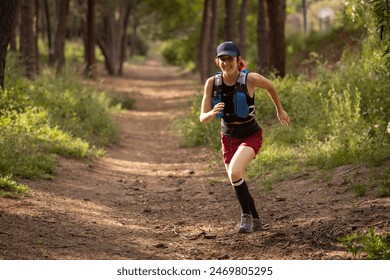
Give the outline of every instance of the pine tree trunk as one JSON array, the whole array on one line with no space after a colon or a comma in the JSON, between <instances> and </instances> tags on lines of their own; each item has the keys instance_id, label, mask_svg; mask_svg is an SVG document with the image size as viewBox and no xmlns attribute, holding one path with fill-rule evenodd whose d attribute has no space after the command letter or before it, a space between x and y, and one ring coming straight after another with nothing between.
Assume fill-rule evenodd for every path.
<instances>
[{"instance_id":1,"label":"pine tree trunk","mask_svg":"<svg viewBox=\"0 0 390 280\"><path fill-rule=\"evenodd\" d=\"M22 1L18 0L14 0L17 2L16 10L14 12L14 18L13 23L11 28L12 30L11 31L10 46L10 50L16 52L17 50L17 34L20 29L21 11L21 7Z\"/></svg>"},{"instance_id":2,"label":"pine tree trunk","mask_svg":"<svg viewBox=\"0 0 390 280\"><path fill-rule=\"evenodd\" d=\"M303 14L303 24L304 32L307 33L308 31L308 22L307 17L308 1L306 0L302 0Z\"/></svg>"},{"instance_id":3,"label":"pine tree trunk","mask_svg":"<svg viewBox=\"0 0 390 280\"><path fill-rule=\"evenodd\" d=\"M134 10L133 11L133 18L131 24L131 31L132 29L130 40L130 55L131 57L135 55L137 50L137 45L138 35L137 33L139 20Z\"/></svg>"},{"instance_id":4,"label":"pine tree trunk","mask_svg":"<svg viewBox=\"0 0 390 280\"><path fill-rule=\"evenodd\" d=\"M57 18L57 27L55 35L53 63L56 64L56 72L59 73L62 69L65 64L65 57L64 50L66 31L68 14L69 12L69 0L56 0Z\"/></svg>"},{"instance_id":5,"label":"pine tree trunk","mask_svg":"<svg viewBox=\"0 0 390 280\"><path fill-rule=\"evenodd\" d=\"M53 64L54 56L54 52L52 44L51 28L50 19L50 14L49 9L48 0L44 0L44 12L46 21L47 37L48 42L49 58L49 63L50 65ZM43 29L44 31L44 28Z\"/></svg>"},{"instance_id":6,"label":"pine tree trunk","mask_svg":"<svg viewBox=\"0 0 390 280\"><path fill-rule=\"evenodd\" d=\"M269 46L268 23L267 8L266 10L267 5L266 0L259 0L258 3L257 26L257 72L265 76L269 75Z\"/></svg>"},{"instance_id":7,"label":"pine tree trunk","mask_svg":"<svg viewBox=\"0 0 390 280\"><path fill-rule=\"evenodd\" d=\"M95 40L96 42L95 35L95 0L88 0L87 16L86 29L87 33L85 45L86 46L85 50L86 56L86 65L85 72L86 76L92 78L96 76L95 69L96 60L95 51Z\"/></svg>"},{"instance_id":8,"label":"pine tree trunk","mask_svg":"<svg viewBox=\"0 0 390 280\"><path fill-rule=\"evenodd\" d=\"M124 41L125 39L129 16L129 7L125 6L121 6L119 12L119 17L117 20L115 17L115 12L112 12L103 18L103 25L102 32L99 32L97 39L98 44L101 49L103 54L105 58L105 63L107 71L111 75L120 75L123 61L122 59L123 55Z\"/></svg>"},{"instance_id":9,"label":"pine tree trunk","mask_svg":"<svg viewBox=\"0 0 390 280\"><path fill-rule=\"evenodd\" d=\"M27 78L33 79L37 74L37 68L38 70L37 61L37 55L36 24L36 19L35 15L36 5L35 1L26 0L22 0L23 2L21 9L20 44L20 50L21 58L25 66L25 74Z\"/></svg>"},{"instance_id":10,"label":"pine tree trunk","mask_svg":"<svg viewBox=\"0 0 390 280\"><path fill-rule=\"evenodd\" d=\"M205 0L204 5L202 21L202 28L200 42L198 57L198 68L200 75L201 82L203 83L207 80L208 58L209 60L208 51L210 43L211 18L212 14L211 10L212 8L212 0Z\"/></svg>"},{"instance_id":11,"label":"pine tree trunk","mask_svg":"<svg viewBox=\"0 0 390 280\"><path fill-rule=\"evenodd\" d=\"M247 22L246 20L249 7L249 0L243 0L240 8L239 21L239 26L238 30L239 34L239 40L238 44L241 56L245 59L247 52Z\"/></svg>"},{"instance_id":12,"label":"pine tree trunk","mask_svg":"<svg viewBox=\"0 0 390 280\"><path fill-rule=\"evenodd\" d=\"M131 7L129 4L121 9L121 15L122 34L120 34L121 38L120 37L121 42L120 49L120 58L119 60L120 62L118 74L123 76L123 65L127 57L127 44L128 46L127 37L127 28L129 20L130 13Z\"/></svg>"},{"instance_id":13,"label":"pine tree trunk","mask_svg":"<svg viewBox=\"0 0 390 280\"><path fill-rule=\"evenodd\" d=\"M219 12L218 14L219 8L219 0L212 0L212 4L211 11L212 11L211 18L211 23L209 39L210 39L208 51L208 58L207 77L212 76L216 71L215 72L216 67L215 64L216 50L218 35L218 28Z\"/></svg>"},{"instance_id":14,"label":"pine tree trunk","mask_svg":"<svg viewBox=\"0 0 390 280\"><path fill-rule=\"evenodd\" d=\"M138 26L140 21L137 14L137 8L139 4L140 4L142 0L138 0L131 2L130 6L129 17L130 19L131 17L130 24L131 28L130 45L130 57L133 57L137 52L138 30Z\"/></svg>"},{"instance_id":15,"label":"pine tree trunk","mask_svg":"<svg viewBox=\"0 0 390 280\"><path fill-rule=\"evenodd\" d=\"M285 30L286 8L286 0L268 0L268 13L270 28L269 34L270 38L270 46L272 46L270 49L270 60L271 70L276 72L275 74L284 78L285 74L286 46L285 45Z\"/></svg>"},{"instance_id":16,"label":"pine tree trunk","mask_svg":"<svg viewBox=\"0 0 390 280\"><path fill-rule=\"evenodd\" d=\"M17 7L17 0L2 0L0 3L0 27L1 25L0 32L0 87L4 90L4 80L5 72L6 58L7 48L10 41L15 12Z\"/></svg>"},{"instance_id":17,"label":"pine tree trunk","mask_svg":"<svg viewBox=\"0 0 390 280\"><path fill-rule=\"evenodd\" d=\"M235 41L235 36L236 18L235 14L236 8L236 1L234 0L225 0L225 40L228 41Z\"/></svg>"}]
</instances>

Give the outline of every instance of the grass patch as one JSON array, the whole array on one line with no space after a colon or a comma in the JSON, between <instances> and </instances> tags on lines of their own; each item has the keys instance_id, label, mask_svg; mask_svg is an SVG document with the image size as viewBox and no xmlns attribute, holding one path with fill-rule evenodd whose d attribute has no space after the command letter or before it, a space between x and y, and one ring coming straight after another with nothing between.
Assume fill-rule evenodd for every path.
<instances>
[{"instance_id":1,"label":"grass patch","mask_svg":"<svg viewBox=\"0 0 390 280\"><path fill-rule=\"evenodd\" d=\"M377 188L378 196L381 197L386 197L390 196L390 182L388 181L386 182L384 182L380 184Z\"/></svg>"},{"instance_id":2,"label":"grass patch","mask_svg":"<svg viewBox=\"0 0 390 280\"><path fill-rule=\"evenodd\" d=\"M0 151L0 174L13 174L20 177L33 179L43 177L50 177L54 175L57 155L77 157L98 156L104 154L103 148L117 139L117 128L109 116L111 98L105 93L83 85L76 75L66 71L61 75L55 75L52 69L45 68L37 79L33 81L28 81L17 75L11 75L7 77L5 90L0 90ZM7 73L18 73L16 59L11 56L7 65Z\"/></svg>"},{"instance_id":3,"label":"grass patch","mask_svg":"<svg viewBox=\"0 0 390 280\"><path fill-rule=\"evenodd\" d=\"M121 94L113 93L111 95L111 99L109 105L110 107L114 107L118 109L119 110L130 110L134 108L135 100L135 99L131 97L126 93ZM139 92L134 92L137 93Z\"/></svg>"},{"instance_id":4,"label":"grass patch","mask_svg":"<svg viewBox=\"0 0 390 280\"><path fill-rule=\"evenodd\" d=\"M377 193L379 197L386 197L390 196L390 168L387 168L387 169L383 174L379 175L379 182L376 186Z\"/></svg>"},{"instance_id":5,"label":"grass patch","mask_svg":"<svg viewBox=\"0 0 390 280\"><path fill-rule=\"evenodd\" d=\"M367 191L368 191L368 187L366 185L362 184L353 184L351 185L350 186L350 187L353 192L357 197L361 197L365 195L366 195Z\"/></svg>"},{"instance_id":6,"label":"grass patch","mask_svg":"<svg viewBox=\"0 0 390 280\"><path fill-rule=\"evenodd\" d=\"M377 234L372 226L367 233L358 232L338 239L355 258L361 259L376 260L390 260L390 237L386 234Z\"/></svg>"},{"instance_id":7,"label":"grass patch","mask_svg":"<svg viewBox=\"0 0 390 280\"><path fill-rule=\"evenodd\" d=\"M10 198L14 198L18 195L21 194L26 195L28 192L28 188L26 185L20 184L13 180L12 176L10 175L6 175L4 176L0 176L0 196Z\"/></svg>"}]
</instances>

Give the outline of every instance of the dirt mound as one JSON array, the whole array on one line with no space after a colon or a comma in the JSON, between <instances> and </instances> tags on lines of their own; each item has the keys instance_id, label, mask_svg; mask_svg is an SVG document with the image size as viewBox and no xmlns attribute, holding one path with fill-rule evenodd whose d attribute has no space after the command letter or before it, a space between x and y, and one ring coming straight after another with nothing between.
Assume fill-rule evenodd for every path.
<instances>
[{"instance_id":1,"label":"dirt mound","mask_svg":"<svg viewBox=\"0 0 390 280\"><path fill-rule=\"evenodd\" d=\"M69 158L60 158L56 179L25 182L31 187L31 196L17 199L0 198L0 258L7 259L337 259L349 257L336 238L374 225L380 232L389 232L390 208L390 198L379 198L372 192L358 199L349 188L350 178L366 180L370 175L363 165L354 169L349 166L338 168L327 179L319 174L304 174L275 185L272 191L264 191L260 182L248 182L267 228L266 231L245 235L236 234L236 228L239 218L239 206L230 187L222 165L211 165L210 156L220 154L203 147L191 148L180 147L177 138L169 128L172 119L189 111L188 98L194 94L201 94L201 87L196 80L184 79L176 68L163 66L154 60L141 67L127 67L125 77L104 77L95 85L114 91L131 94L136 100L135 109L112 116L120 126L121 138L118 144L109 149L108 155L103 158L90 160L80 160Z\"/></svg>"}]
</instances>

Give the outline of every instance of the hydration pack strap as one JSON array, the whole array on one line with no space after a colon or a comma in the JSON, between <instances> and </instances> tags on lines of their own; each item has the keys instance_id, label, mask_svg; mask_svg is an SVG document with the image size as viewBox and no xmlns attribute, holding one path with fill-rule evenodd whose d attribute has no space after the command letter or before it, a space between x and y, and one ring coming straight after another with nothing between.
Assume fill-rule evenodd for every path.
<instances>
[{"instance_id":1,"label":"hydration pack strap","mask_svg":"<svg viewBox=\"0 0 390 280\"><path fill-rule=\"evenodd\" d=\"M249 74L245 71L241 71L239 74L239 76L237 80L238 83L241 84L245 85L246 83L247 74Z\"/></svg>"},{"instance_id":2,"label":"hydration pack strap","mask_svg":"<svg viewBox=\"0 0 390 280\"><path fill-rule=\"evenodd\" d=\"M246 70L242 70L244 71L240 71L239 74L235 87L237 91L241 91L242 92L247 93L247 89L246 87L248 71ZM222 88L222 72L221 74L220 72L216 74L214 80L213 93L213 97L216 97L217 94L221 92Z\"/></svg>"}]
</instances>

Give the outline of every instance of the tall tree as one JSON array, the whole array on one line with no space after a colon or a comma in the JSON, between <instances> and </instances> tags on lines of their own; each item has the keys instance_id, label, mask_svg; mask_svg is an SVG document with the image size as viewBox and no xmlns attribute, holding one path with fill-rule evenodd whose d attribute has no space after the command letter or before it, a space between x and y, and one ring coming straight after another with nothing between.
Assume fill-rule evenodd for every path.
<instances>
[{"instance_id":1,"label":"tall tree","mask_svg":"<svg viewBox=\"0 0 390 280\"><path fill-rule=\"evenodd\" d=\"M34 79L38 72L38 61L37 38L37 32L36 25L37 19L36 14L36 10L37 1L22 0L21 13L20 38L20 54L26 68L25 74L27 78Z\"/></svg>"},{"instance_id":2,"label":"tall tree","mask_svg":"<svg viewBox=\"0 0 390 280\"><path fill-rule=\"evenodd\" d=\"M0 27L1 25L0 32L0 87L4 90L4 78L5 72L6 58L7 48L10 41L14 16L16 11L17 5L17 0L4 0L0 2Z\"/></svg>"},{"instance_id":3,"label":"tall tree","mask_svg":"<svg viewBox=\"0 0 390 280\"><path fill-rule=\"evenodd\" d=\"M44 0L45 17L46 21L47 35L48 44L49 52L49 63L51 64L53 63L53 59L54 51L52 45L51 30L51 26L50 17L48 0Z\"/></svg>"},{"instance_id":4,"label":"tall tree","mask_svg":"<svg viewBox=\"0 0 390 280\"><path fill-rule=\"evenodd\" d=\"M303 22L304 32L307 33L308 31L308 20L307 16L308 4L308 0L302 0L303 14Z\"/></svg>"},{"instance_id":5,"label":"tall tree","mask_svg":"<svg viewBox=\"0 0 390 280\"><path fill-rule=\"evenodd\" d=\"M218 36L219 18L219 0L212 0L211 9L211 22L209 40L210 40L209 44L208 53L209 58L208 61L207 76L211 76L215 73L214 68L215 70L215 64L216 48Z\"/></svg>"},{"instance_id":6,"label":"tall tree","mask_svg":"<svg viewBox=\"0 0 390 280\"><path fill-rule=\"evenodd\" d=\"M85 51L86 63L85 74L87 77L94 78L96 74L95 71L96 58L95 53L95 46L96 42L95 37L95 0L88 0L87 6L87 10L86 33L87 33L85 39Z\"/></svg>"},{"instance_id":7,"label":"tall tree","mask_svg":"<svg viewBox=\"0 0 390 280\"><path fill-rule=\"evenodd\" d=\"M67 28L67 21L69 10L69 0L56 0L56 5L57 25L54 43L54 48L53 63L56 64L56 70L58 74L65 64L65 56L64 51L65 39Z\"/></svg>"},{"instance_id":8,"label":"tall tree","mask_svg":"<svg viewBox=\"0 0 390 280\"><path fill-rule=\"evenodd\" d=\"M130 45L130 55L131 57L135 55L137 46L138 34L138 29L139 19L137 15L137 5L136 7L135 5L131 7L129 15L130 19L131 30ZM127 38L127 36L124 37Z\"/></svg>"},{"instance_id":9,"label":"tall tree","mask_svg":"<svg viewBox=\"0 0 390 280\"><path fill-rule=\"evenodd\" d=\"M120 75L123 61L122 61L124 50L127 46L124 44L126 41L124 37L126 37L128 22L130 11L130 3L126 3L119 6L120 7L115 7L114 10L108 11L103 17L102 26L97 34L97 42L105 58L105 63L107 71L111 75Z\"/></svg>"},{"instance_id":10,"label":"tall tree","mask_svg":"<svg viewBox=\"0 0 390 280\"><path fill-rule=\"evenodd\" d=\"M132 9L136 10L136 5L133 5L130 3L122 9L123 16L122 21L123 22L121 22L123 30L121 35L120 36L121 44L120 49L119 68L118 73L119 75L123 75L123 65L127 57L127 50L128 42L127 31L127 27L129 22L130 14ZM135 47L137 36L138 18L135 18L135 20L133 23L132 29L133 33L133 40L134 38L133 46Z\"/></svg>"},{"instance_id":11,"label":"tall tree","mask_svg":"<svg viewBox=\"0 0 390 280\"><path fill-rule=\"evenodd\" d=\"M268 33L269 29L268 24L267 8L267 4L266 0L258 0L257 26L257 72L263 75L267 76L269 73L269 37Z\"/></svg>"},{"instance_id":12,"label":"tall tree","mask_svg":"<svg viewBox=\"0 0 390 280\"><path fill-rule=\"evenodd\" d=\"M16 12L15 10L14 13L14 17L12 27L10 42L10 50L16 52L17 50L17 33L19 32L20 28L21 9L22 0L16 0L17 2Z\"/></svg>"},{"instance_id":13,"label":"tall tree","mask_svg":"<svg viewBox=\"0 0 390 280\"><path fill-rule=\"evenodd\" d=\"M236 15L235 16L236 8L236 1L234 0L225 0L225 40L228 41L234 41L235 39Z\"/></svg>"},{"instance_id":14,"label":"tall tree","mask_svg":"<svg viewBox=\"0 0 390 280\"><path fill-rule=\"evenodd\" d=\"M247 19L247 15L249 7L249 0L242 0L239 16L239 26L238 30L239 36L239 41L238 43L240 52L242 57L246 57L247 49Z\"/></svg>"},{"instance_id":15,"label":"tall tree","mask_svg":"<svg viewBox=\"0 0 390 280\"><path fill-rule=\"evenodd\" d=\"M270 60L271 70L276 71L276 75L283 77L285 76L286 51L285 34L286 7L286 0L268 0L267 4L268 10L269 25L270 29L269 28L270 47Z\"/></svg>"},{"instance_id":16,"label":"tall tree","mask_svg":"<svg viewBox=\"0 0 390 280\"><path fill-rule=\"evenodd\" d=\"M202 21L201 36L199 41L200 45L198 49L198 68L200 75L201 82L205 82L207 78L209 61L209 56L208 56L210 45L210 37L212 13L212 4L213 0L205 0L204 5Z\"/></svg>"}]
</instances>

